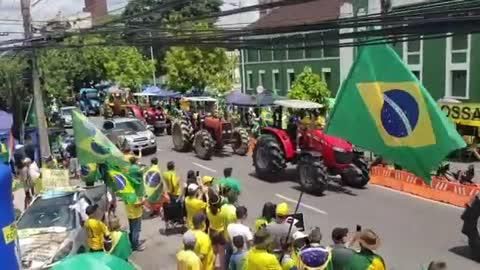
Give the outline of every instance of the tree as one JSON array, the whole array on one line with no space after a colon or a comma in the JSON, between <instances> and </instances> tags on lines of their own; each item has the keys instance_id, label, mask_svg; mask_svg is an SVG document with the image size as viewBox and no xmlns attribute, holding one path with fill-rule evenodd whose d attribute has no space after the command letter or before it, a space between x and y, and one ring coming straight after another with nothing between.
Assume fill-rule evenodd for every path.
<instances>
[{"instance_id":1,"label":"tree","mask_svg":"<svg viewBox=\"0 0 480 270\"><path fill-rule=\"evenodd\" d=\"M22 100L27 100L28 92L24 84L24 75L27 68L27 61L23 55L17 55L13 56L6 56L0 57L0 92L1 96L0 101L0 109L3 110L10 111L13 116L13 133L16 138L20 138L20 132L23 121L23 113Z\"/></svg>"},{"instance_id":2,"label":"tree","mask_svg":"<svg viewBox=\"0 0 480 270\"><path fill-rule=\"evenodd\" d=\"M328 106L328 102L327 98L329 98L331 94L326 83L319 75L314 73L311 68L307 66L304 69L302 73L297 77L288 93L288 97L290 98L310 101L317 102L324 105L326 109Z\"/></svg>"},{"instance_id":3,"label":"tree","mask_svg":"<svg viewBox=\"0 0 480 270\"><path fill-rule=\"evenodd\" d=\"M97 83L103 80L110 80L124 87L129 87L134 89L140 87L145 81L149 80L154 68L154 63L147 59L134 47L125 46L111 47L107 45L106 38L95 36L89 36L87 37L73 37L64 42L71 45L84 45L101 44L97 46L87 46L77 49L45 49L40 51L39 58L39 65L43 88L49 96L54 96L61 99L71 95L71 90L81 88L84 83L91 82Z\"/></svg>"},{"instance_id":4,"label":"tree","mask_svg":"<svg viewBox=\"0 0 480 270\"><path fill-rule=\"evenodd\" d=\"M220 92L231 90L233 81L232 76L232 72L235 67L235 60L228 56L225 50L220 48L212 48L202 49L194 47L173 47L166 53L165 66L167 73L167 83L170 88L175 90L184 92L193 89L203 90L208 87Z\"/></svg>"},{"instance_id":5,"label":"tree","mask_svg":"<svg viewBox=\"0 0 480 270\"><path fill-rule=\"evenodd\" d=\"M125 38L127 42L133 43L140 38L148 38L151 32L145 31L135 31L136 27L149 28L154 32L156 28L163 28L175 24L170 21L172 17L190 18L215 13L221 11L222 0L200 0L190 1L185 4L176 6L159 12L148 12L157 8L161 5L165 3L171 2L171 0L135 0L128 3L122 15L126 28ZM156 70L158 74L163 74L167 73L162 64L165 57L167 48L162 44L153 42L152 46L154 47L153 53L157 63ZM140 49L146 57L150 57L150 46L146 46ZM177 29L185 26L183 25L175 25ZM140 16L137 14L145 14ZM129 30L134 29L134 31Z\"/></svg>"}]
</instances>

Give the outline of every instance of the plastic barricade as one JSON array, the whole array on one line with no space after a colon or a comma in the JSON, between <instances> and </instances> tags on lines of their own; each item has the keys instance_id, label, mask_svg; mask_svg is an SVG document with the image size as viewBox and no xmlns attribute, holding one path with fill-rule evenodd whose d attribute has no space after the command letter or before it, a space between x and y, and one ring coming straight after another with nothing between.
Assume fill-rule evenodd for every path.
<instances>
[{"instance_id":1,"label":"plastic barricade","mask_svg":"<svg viewBox=\"0 0 480 270\"><path fill-rule=\"evenodd\" d=\"M480 187L475 185L467 185L449 181L441 177L433 177L430 185L425 184L423 180L408 171L399 170L395 170L391 168L382 166L375 166L371 168L371 176L370 183L390 188L395 190L409 193L421 197L458 206L463 207L475 196L480 193Z\"/></svg>"}]
</instances>

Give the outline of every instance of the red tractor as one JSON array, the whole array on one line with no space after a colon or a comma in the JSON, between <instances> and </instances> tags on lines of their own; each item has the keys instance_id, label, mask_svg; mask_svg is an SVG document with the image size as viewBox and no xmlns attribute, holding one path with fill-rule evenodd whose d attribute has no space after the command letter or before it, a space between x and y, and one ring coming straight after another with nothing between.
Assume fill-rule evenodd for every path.
<instances>
[{"instance_id":1,"label":"red tractor","mask_svg":"<svg viewBox=\"0 0 480 270\"><path fill-rule=\"evenodd\" d=\"M183 106L182 116L174 120L172 124L172 138L175 150L182 152L190 151L192 147L199 158L206 160L210 159L216 149L221 150L225 144L230 144L234 152L239 155L247 155L248 149L249 137L247 131L243 128L233 128L231 123L221 118L212 115L217 100L209 97L187 97L182 100ZM185 109L185 104L188 104L188 109Z\"/></svg>"},{"instance_id":2,"label":"red tractor","mask_svg":"<svg viewBox=\"0 0 480 270\"><path fill-rule=\"evenodd\" d=\"M142 113L145 120L147 124L153 127L153 131L156 136L163 134L166 129L167 134L171 134L170 126L167 120L167 116L165 112L161 106L156 106L152 104L152 97L156 95L153 94L135 93L133 95L136 103L142 108Z\"/></svg>"},{"instance_id":3,"label":"red tractor","mask_svg":"<svg viewBox=\"0 0 480 270\"><path fill-rule=\"evenodd\" d=\"M361 152L357 152L352 144L343 139L325 134L321 128L300 127L296 120L290 122L285 130L281 128L282 107L292 110L314 110L322 108L321 104L307 101L295 100L278 100L274 103L279 106L274 115L275 123L274 127L261 128L261 134L253 151L253 161L257 175L261 178L267 178L281 173L286 167L288 163L296 164L302 189L310 193L321 194L327 188L329 179L340 178L342 183L358 188L365 186L369 180L369 170Z\"/></svg>"}]
</instances>

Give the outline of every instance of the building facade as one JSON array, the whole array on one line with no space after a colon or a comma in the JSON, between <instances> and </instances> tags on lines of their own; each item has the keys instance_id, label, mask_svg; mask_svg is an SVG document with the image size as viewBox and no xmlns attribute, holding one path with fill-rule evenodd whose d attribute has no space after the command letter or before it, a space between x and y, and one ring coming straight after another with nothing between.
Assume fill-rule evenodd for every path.
<instances>
[{"instance_id":1,"label":"building facade","mask_svg":"<svg viewBox=\"0 0 480 270\"><path fill-rule=\"evenodd\" d=\"M271 43L271 49L264 49L260 50L254 49L242 50L241 54L240 69L242 77L242 90L247 93L253 93L258 86L262 86L266 89L274 91L282 95L286 95L297 75L301 73L305 66L310 66L314 72L322 75L331 90L336 90L340 84L339 71L339 50L337 46L325 48L320 47L319 41L324 33L316 32L306 32L290 35L274 36L270 37ZM251 26L261 28L300 24L338 18L340 0L319 0L301 4L275 8L264 14ZM262 3L267 1L259 1Z\"/></svg>"},{"instance_id":2,"label":"building facade","mask_svg":"<svg viewBox=\"0 0 480 270\"><path fill-rule=\"evenodd\" d=\"M442 98L452 98L467 102L480 102L480 76L476 76L480 71L480 34L470 34L466 35L454 35L448 38L419 40L404 42L400 41L391 45L436 100ZM311 66L314 71L323 76L334 96L342 82L346 77L355 57L356 49L351 47L336 49L331 47L325 48L308 49L310 33L300 33L304 38L303 44L308 48L300 50L289 50L288 47L292 45L293 36L283 37L283 41L278 43L279 48L274 48L269 52L264 52L257 50L248 50L243 52L242 71L242 87L246 92L250 92L260 85L268 89L277 90L281 94L286 94L297 74L300 74L305 66ZM332 5L332 1L318 0L310 4L318 3L325 10L317 14L314 20L319 21L334 17L338 18L364 15L380 12L380 0L361 0L339 1ZM413 4L428 2L428 0L392 0L392 9L401 8ZM266 24L263 20L272 17L272 21L282 19L277 17L280 9L291 10L293 6L277 8L261 19L253 26ZM332 10L325 12L327 3L335 7L337 11ZM341 31L355 31L355 29L344 29ZM343 40L340 42L350 42L353 40Z\"/></svg>"}]
</instances>

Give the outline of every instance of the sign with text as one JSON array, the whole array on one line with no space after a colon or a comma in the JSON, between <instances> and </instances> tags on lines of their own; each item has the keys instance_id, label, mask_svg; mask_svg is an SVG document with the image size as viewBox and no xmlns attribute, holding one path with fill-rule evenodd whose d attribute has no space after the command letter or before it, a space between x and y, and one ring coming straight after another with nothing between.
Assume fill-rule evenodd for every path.
<instances>
[{"instance_id":1,"label":"sign with text","mask_svg":"<svg viewBox=\"0 0 480 270\"><path fill-rule=\"evenodd\" d=\"M471 126L475 126L480 127L480 103L446 103L440 102L439 105L442 111L446 113L448 117L452 119L455 122L459 124Z\"/></svg>"},{"instance_id":2,"label":"sign with text","mask_svg":"<svg viewBox=\"0 0 480 270\"><path fill-rule=\"evenodd\" d=\"M44 190L55 189L61 188L70 187L69 174L68 170L62 169L48 169L42 168L42 185Z\"/></svg>"}]
</instances>

